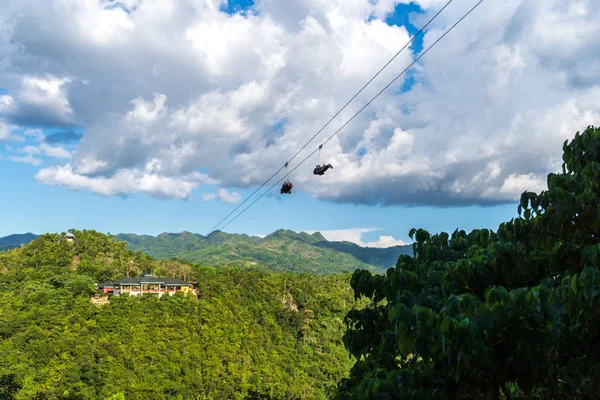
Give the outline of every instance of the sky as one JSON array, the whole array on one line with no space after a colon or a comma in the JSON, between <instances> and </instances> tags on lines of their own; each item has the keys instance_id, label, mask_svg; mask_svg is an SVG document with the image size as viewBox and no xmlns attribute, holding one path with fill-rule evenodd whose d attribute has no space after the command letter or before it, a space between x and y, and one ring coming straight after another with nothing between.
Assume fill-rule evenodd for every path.
<instances>
[{"instance_id":1,"label":"sky","mask_svg":"<svg viewBox=\"0 0 600 400\"><path fill-rule=\"evenodd\" d=\"M206 234L297 152L443 6L448 0L255 0L3 0L0 11L0 234L59 232L71 229L94 229L102 232L152 234L187 231ZM600 120L600 11L593 0L486 0L328 142L288 177L295 184L291 195L280 195L278 185L222 230L263 236L279 228L322 233L330 240L348 240L363 245L383 247L410 242L408 231L414 227L436 232L496 227L515 216L521 192L545 190L547 173L560 171L562 143ZM289 164L294 168L356 113L475 4L476 0L455 0ZM313 176L312 168L324 160L335 167L322 176ZM260 194L283 177L283 172L261 189ZM238 212L254 201L251 197Z\"/></svg>"}]
</instances>

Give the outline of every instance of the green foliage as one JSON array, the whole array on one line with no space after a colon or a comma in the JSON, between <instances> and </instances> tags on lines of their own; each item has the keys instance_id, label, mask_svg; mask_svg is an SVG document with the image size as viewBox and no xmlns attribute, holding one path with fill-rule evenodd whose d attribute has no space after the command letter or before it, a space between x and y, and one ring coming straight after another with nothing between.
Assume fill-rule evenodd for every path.
<instances>
[{"instance_id":1,"label":"green foliage","mask_svg":"<svg viewBox=\"0 0 600 400\"><path fill-rule=\"evenodd\" d=\"M349 377L340 382L336 398L385 399L480 399L576 399L595 398L600 388L600 242L600 129L590 127L563 146L563 173L548 175L548 189L539 194L523 192L519 207L519 217L500 225L496 233L488 230L458 231L433 235L421 229L411 229L410 236L415 239L413 257L404 255L383 275L373 275L368 271L355 271L350 282L356 298L367 298L371 304L360 310L352 310L346 315L347 331L344 336L344 343L350 353L358 358Z\"/></svg>"},{"instance_id":2,"label":"green foliage","mask_svg":"<svg viewBox=\"0 0 600 400\"><path fill-rule=\"evenodd\" d=\"M328 242L320 233L308 234L304 232L298 233L287 230L278 230L263 238L253 237L246 235L224 233L219 231L212 233L207 237L186 232L180 234L164 233L156 237L127 234L118 235L119 238L128 242L129 248L141 251L154 257L181 260L213 266L238 266L243 267L260 266L276 271L286 271L322 274L329 274L355 270L359 268L375 271L382 271L395 264L400 254L412 253L410 246L397 246L385 249L373 248L364 248L348 242Z\"/></svg>"},{"instance_id":3,"label":"green foliage","mask_svg":"<svg viewBox=\"0 0 600 400\"><path fill-rule=\"evenodd\" d=\"M126 400L126 399L123 393L118 393L105 399L106 400Z\"/></svg>"},{"instance_id":4,"label":"green foliage","mask_svg":"<svg viewBox=\"0 0 600 400\"><path fill-rule=\"evenodd\" d=\"M8 400L13 399L15 394L22 388L16 381L16 374L6 374L1 376L0 377L0 400Z\"/></svg>"},{"instance_id":5,"label":"green foliage","mask_svg":"<svg viewBox=\"0 0 600 400\"><path fill-rule=\"evenodd\" d=\"M321 276L287 273L275 273L256 268L205 267L174 261L156 261L141 253L126 249L126 243L95 231L74 231L75 242L66 242L57 234L43 235L23 247L0 254L0 399L214 399L324 399L335 389L337 381L348 375L352 362L347 356L341 339L344 330L343 317L354 304L349 284L350 274ZM157 297L152 295L111 297L107 304L99 306L90 302L90 295L99 281L134 275L149 270L159 275L180 277L197 283L194 294Z\"/></svg>"}]
</instances>

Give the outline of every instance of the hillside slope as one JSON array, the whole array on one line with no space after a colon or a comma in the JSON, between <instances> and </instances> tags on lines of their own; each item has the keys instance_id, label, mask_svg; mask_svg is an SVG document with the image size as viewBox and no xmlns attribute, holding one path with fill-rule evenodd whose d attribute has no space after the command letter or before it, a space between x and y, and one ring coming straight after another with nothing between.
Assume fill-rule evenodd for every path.
<instances>
[{"instance_id":1,"label":"hillside slope","mask_svg":"<svg viewBox=\"0 0 600 400\"><path fill-rule=\"evenodd\" d=\"M62 241L57 233L43 235L22 248L0 253L0 399L59 399L106 400L112 396L134 400L191 399L328 399L340 379L347 376L352 363L341 341L345 327L343 318L355 304L349 284L350 274L318 276L268 272L254 268L216 268L192 266L173 261L157 261L146 255L128 250L126 243L93 231L75 231L75 243ZM89 298L98 282L136 275L150 269L158 275L185 278L197 282L194 294L157 297L153 295L112 297L107 305L95 306Z\"/></svg>"},{"instance_id":2,"label":"hillside slope","mask_svg":"<svg viewBox=\"0 0 600 400\"><path fill-rule=\"evenodd\" d=\"M278 230L263 238L239 234L230 234L218 231L206 237L188 232L176 233L164 233L156 236L126 234L116 235L119 239L127 241L130 249L143 252L157 258L173 258L213 266L246 266L259 265L273 270L324 274L355 270L359 268L381 272L394 265L401 254L412 254L412 246L397 246L385 249L373 248L364 248L349 242L329 242L319 233L309 234L304 232L298 233L288 230Z\"/></svg>"},{"instance_id":3,"label":"hillside slope","mask_svg":"<svg viewBox=\"0 0 600 400\"><path fill-rule=\"evenodd\" d=\"M0 238L0 251L4 251L20 247L21 244L27 244L39 236L32 233L26 233L24 234L15 234Z\"/></svg>"},{"instance_id":4,"label":"hillside slope","mask_svg":"<svg viewBox=\"0 0 600 400\"><path fill-rule=\"evenodd\" d=\"M345 241L343 242L337 242L321 241L314 244L315 246L332 249L333 250L353 255L354 257L363 262L383 268L395 266L400 255L413 255L412 245L397 246L382 248L362 247L354 243Z\"/></svg>"}]
</instances>

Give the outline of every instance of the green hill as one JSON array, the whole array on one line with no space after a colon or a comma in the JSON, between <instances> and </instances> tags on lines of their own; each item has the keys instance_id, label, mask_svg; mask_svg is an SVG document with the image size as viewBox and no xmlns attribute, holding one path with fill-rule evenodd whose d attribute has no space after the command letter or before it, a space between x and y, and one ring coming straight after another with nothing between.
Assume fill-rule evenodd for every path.
<instances>
[{"instance_id":1,"label":"green hill","mask_svg":"<svg viewBox=\"0 0 600 400\"><path fill-rule=\"evenodd\" d=\"M385 249L373 248L364 248L349 242L329 242L319 233L310 234L303 232L299 233L282 229L274 232L263 238L253 237L243 234L230 234L218 231L212 233L207 237L189 232L175 233L164 233L155 237L146 235L120 234L118 238L128 242L130 249L143 252L157 258L176 259L213 266L262 266L275 271L286 271L325 274L364 269L381 272L396 264L398 257L402 254L412 254L412 246L397 246Z\"/></svg>"},{"instance_id":2,"label":"green hill","mask_svg":"<svg viewBox=\"0 0 600 400\"><path fill-rule=\"evenodd\" d=\"M383 248L370 248L362 247L350 242L329 242L319 232L311 234L280 229L263 238L250 236L243 234L231 234L218 231L211 233L208 237L186 231L179 233L163 233L157 236L129 234L120 234L115 236L120 240L127 242L129 249L142 252L158 259L175 259L212 266L262 266L274 271L286 271L325 274L355 270L361 268L377 272L382 272L394 265L401 254L412 254L412 245ZM0 239L0 251L8 250L30 242L39 236L29 233L21 235L11 235Z\"/></svg>"},{"instance_id":3,"label":"green hill","mask_svg":"<svg viewBox=\"0 0 600 400\"><path fill-rule=\"evenodd\" d=\"M39 236L32 233L26 233L24 234L15 234L0 238L0 251L4 251L20 247L21 244L27 244Z\"/></svg>"},{"instance_id":4,"label":"green hill","mask_svg":"<svg viewBox=\"0 0 600 400\"><path fill-rule=\"evenodd\" d=\"M97 399L122 398L135 400L158 399L330 399L337 382L348 375L352 362L342 342L345 315L356 305L349 284L350 274L322 276L270 272L256 268L211 268L174 261L158 261L142 253L127 249L127 243L93 231L74 231L75 242L66 242L57 234L42 235L23 247L0 253L0 399ZM157 297L153 295L112 297L106 305L95 305L89 300L96 283L136 275L149 269L157 275L184 278L197 283L192 294ZM161 235L160 242L181 244L192 237L188 234L178 235ZM254 242L255 238L233 238L229 235L226 240ZM217 233L212 239L216 240L224 235Z\"/></svg>"}]
</instances>

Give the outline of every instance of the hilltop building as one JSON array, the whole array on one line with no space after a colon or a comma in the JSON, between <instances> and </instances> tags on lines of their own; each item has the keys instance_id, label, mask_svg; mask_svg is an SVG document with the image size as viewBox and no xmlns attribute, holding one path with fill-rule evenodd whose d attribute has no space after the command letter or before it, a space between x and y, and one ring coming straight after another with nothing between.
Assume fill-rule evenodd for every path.
<instances>
[{"instance_id":1,"label":"hilltop building","mask_svg":"<svg viewBox=\"0 0 600 400\"><path fill-rule=\"evenodd\" d=\"M117 296L124 293L131 295L139 295L147 293L157 294L159 297L166 293L172 295L179 292L188 293L192 284L176 278L172 278L156 277L151 274L142 274L136 277L130 277L124 278L111 282L105 282L98 285L98 289L105 294L111 294Z\"/></svg>"}]
</instances>

